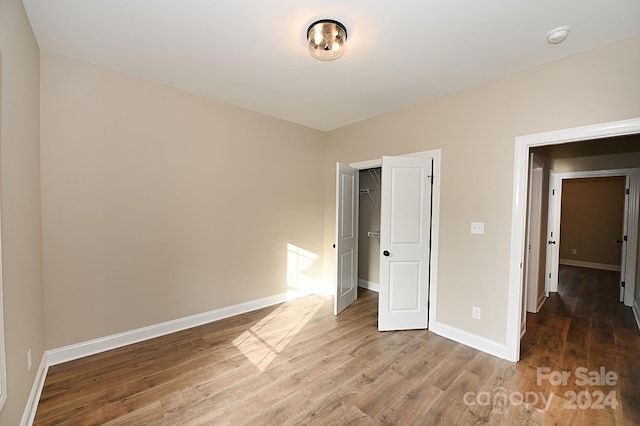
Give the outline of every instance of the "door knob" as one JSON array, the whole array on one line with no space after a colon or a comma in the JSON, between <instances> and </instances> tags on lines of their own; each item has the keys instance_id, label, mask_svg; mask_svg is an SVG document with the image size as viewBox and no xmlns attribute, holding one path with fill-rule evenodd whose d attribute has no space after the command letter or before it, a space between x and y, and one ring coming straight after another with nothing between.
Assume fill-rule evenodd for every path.
<instances>
[{"instance_id":1,"label":"door knob","mask_svg":"<svg viewBox=\"0 0 640 426\"><path fill-rule=\"evenodd\" d=\"M390 254L390 252L386 250L384 250L383 253L383 255L388 257Z\"/></svg>"},{"instance_id":2,"label":"door knob","mask_svg":"<svg viewBox=\"0 0 640 426\"><path fill-rule=\"evenodd\" d=\"M556 244L556 241L548 241L548 244Z\"/></svg>"}]
</instances>

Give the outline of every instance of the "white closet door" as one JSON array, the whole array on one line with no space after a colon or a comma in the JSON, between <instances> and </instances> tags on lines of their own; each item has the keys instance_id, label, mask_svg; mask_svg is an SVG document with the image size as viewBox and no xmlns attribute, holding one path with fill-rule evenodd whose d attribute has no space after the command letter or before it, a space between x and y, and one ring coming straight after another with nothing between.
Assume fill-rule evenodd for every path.
<instances>
[{"instance_id":1,"label":"white closet door","mask_svg":"<svg viewBox=\"0 0 640 426\"><path fill-rule=\"evenodd\" d=\"M378 330L427 329L428 323L429 262L431 209L431 180L433 159L424 157L383 157L382 174L380 280Z\"/></svg>"}]
</instances>

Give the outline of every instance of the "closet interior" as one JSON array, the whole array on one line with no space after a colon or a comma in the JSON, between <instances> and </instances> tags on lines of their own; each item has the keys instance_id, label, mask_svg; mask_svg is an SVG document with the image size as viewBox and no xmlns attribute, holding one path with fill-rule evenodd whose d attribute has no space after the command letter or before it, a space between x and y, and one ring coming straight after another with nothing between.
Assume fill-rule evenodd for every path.
<instances>
[{"instance_id":1,"label":"closet interior","mask_svg":"<svg viewBox=\"0 0 640 426\"><path fill-rule=\"evenodd\" d=\"M359 210L358 273L358 286L376 291L379 291L380 241L380 222L381 218L380 214L381 192L381 168L373 168L359 171Z\"/></svg>"}]
</instances>

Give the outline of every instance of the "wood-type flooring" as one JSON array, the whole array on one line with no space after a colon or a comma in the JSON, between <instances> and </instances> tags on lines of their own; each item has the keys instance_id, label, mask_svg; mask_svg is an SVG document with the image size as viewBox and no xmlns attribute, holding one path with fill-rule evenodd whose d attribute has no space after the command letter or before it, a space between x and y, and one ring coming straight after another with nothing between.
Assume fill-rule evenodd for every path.
<instances>
[{"instance_id":1,"label":"wood-type flooring","mask_svg":"<svg viewBox=\"0 0 640 426\"><path fill-rule=\"evenodd\" d=\"M394 332L377 332L377 293L361 289L358 300L337 317L332 314L332 297L314 295L49 368L34 425L337 425L500 424L623 425L640 424L640 335L631 310L617 301L617 273L561 266L559 293L551 294L539 313L527 315L527 331L522 341L522 360L514 364L423 330ZM561 377L571 374L563 385Z\"/></svg>"}]
</instances>

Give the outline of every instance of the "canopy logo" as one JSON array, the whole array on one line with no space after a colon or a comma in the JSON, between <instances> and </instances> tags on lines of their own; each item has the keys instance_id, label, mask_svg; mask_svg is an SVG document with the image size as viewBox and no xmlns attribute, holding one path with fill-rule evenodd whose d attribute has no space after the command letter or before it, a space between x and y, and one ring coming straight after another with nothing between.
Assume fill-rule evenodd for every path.
<instances>
[{"instance_id":1,"label":"canopy logo","mask_svg":"<svg viewBox=\"0 0 640 426\"><path fill-rule=\"evenodd\" d=\"M487 391L479 392L466 392L463 397L464 404L470 407L475 406L491 407L490 414L507 414L509 407L519 406L524 404L528 406L537 406L540 402L546 411L549 405L550 399L545 396L542 392L509 392L503 387L496 387L491 392Z\"/></svg>"},{"instance_id":2,"label":"canopy logo","mask_svg":"<svg viewBox=\"0 0 640 426\"><path fill-rule=\"evenodd\" d=\"M528 407L538 407L544 411L548 409L552 396L559 397L558 393L545 395L543 391L513 392L508 392L506 388L499 386L490 391L472 392L466 392L463 397L464 404L470 407L477 406L490 407L490 414L507 414L510 407L516 407L524 404ZM573 385L581 387L593 386L608 387L616 386L618 382L618 374L614 371L609 371L603 366L596 370L590 370L585 367L579 367L572 371L552 370L548 367L537 367L536 385L542 386L548 383L554 387ZM612 390L605 394L602 390L582 391L569 390L561 394L566 401L563 406L564 409L616 409L618 404L616 391Z\"/></svg>"}]
</instances>

